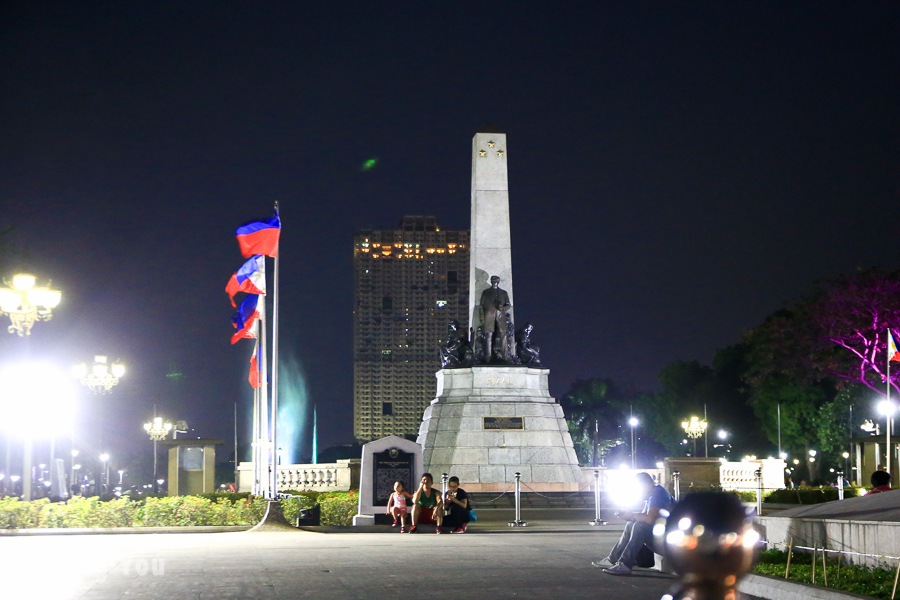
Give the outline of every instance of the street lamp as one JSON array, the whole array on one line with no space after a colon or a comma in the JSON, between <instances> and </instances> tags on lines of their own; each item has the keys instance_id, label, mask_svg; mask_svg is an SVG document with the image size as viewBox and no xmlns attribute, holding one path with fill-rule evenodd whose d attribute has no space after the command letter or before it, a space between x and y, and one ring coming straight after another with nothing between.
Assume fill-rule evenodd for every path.
<instances>
[{"instance_id":1,"label":"street lamp","mask_svg":"<svg viewBox=\"0 0 900 600\"><path fill-rule=\"evenodd\" d=\"M9 315L12 324L8 328L9 333L16 333L21 337L28 336L36 320L47 321L52 318L52 309L57 307L61 300L61 292L42 286L35 287L36 278L32 275L26 274L18 274L13 277L11 282L5 282L11 287L0 287L0 315L5 314Z\"/></svg>"},{"instance_id":2,"label":"street lamp","mask_svg":"<svg viewBox=\"0 0 900 600\"><path fill-rule=\"evenodd\" d=\"M636 442L635 433L635 428L639 425L639 421L635 416L631 416L628 422L631 428L631 467L633 471L636 467L635 462L635 446Z\"/></svg>"},{"instance_id":3,"label":"street lamp","mask_svg":"<svg viewBox=\"0 0 900 600\"><path fill-rule=\"evenodd\" d=\"M705 420L700 420L697 416L692 416L689 421L682 421L682 427L688 437L693 440L693 447L694 451L693 454L696 458L696 439L705 434L708 424Z\"/></svg>"},{"instance_id":4,"label":"street lamp","mask_svg":"<svg viewBox=\"0 0 900 600\"><path fill-rule=\"evenodd\" d=\"M721 443L712 445L714 448L719 447L723 447L723 458L727 458L730 453L730 445L727 441L729 434L726 430L719 430L717 433L717 437Z\"/></svg>"},{"instance_id":5,"label":"street lamp","mask_svg":"<svg viewBox=\"0 0 900 600\"><path fill-rule=\"evenodd\" d=\"M168 434L172 429L172 423L167 421L164 422L162 417L154 417L152 421L145 423L143 427L150 437L153 442L153 466L154 480L157 480L158 452L158 442L166 438ZM158 490L158 486L154 491L156 493Z\"/></svg>"},{"instance_id":6,"label":"street lamp","mask_svg":"<svg viewBox=\"0 0 900 600\"><path fill-rule=\"evenodd\" d=\"M74 398L69 379L50 363L32 362L7 363L0 371L0 425L10 437L19 436L23 444L23 500L31 501L32 479L33 440L53 435L65 428L70 428L74 417Z\"/></svg>"},{"instance_id":7,"label":"street lamp","mask_svg":"<svg viewBox=\"0 0 900 600\"><path fill-rule=\"evenodd\" d=\"M108 362L107 356L99 355L95 355L94 359L94 363L89 372L86 364L82 363L73 368L74 374L81 379L81 383L86 386L93 392L99 394L108 394L114 386L118 384L120 379L125 373L125 366L117 361L110 366Z\"/></svg>"}]
</instances>

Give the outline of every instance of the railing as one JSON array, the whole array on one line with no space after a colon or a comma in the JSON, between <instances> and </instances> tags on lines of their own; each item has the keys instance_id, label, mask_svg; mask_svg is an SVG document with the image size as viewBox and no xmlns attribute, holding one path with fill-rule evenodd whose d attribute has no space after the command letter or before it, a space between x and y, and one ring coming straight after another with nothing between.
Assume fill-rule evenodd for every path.
<instances>
[{"instance_id":1,"label":"railing","mask_svg":"<svg viewBox=\"0 0 900 600\"><path fill-rule=\"evenodd\" d=\"M719 469L719 478L721 487L725 490L734 491L756 491L760 485L759 476L756 471L761 471L762 485L765 490L780 489L784 487L784 473L785 465L784 461L777 459L767 459L741 462L723 462Z\"/></svg>"},{"instance_id":2,"label":"railing","mask_svg":"<svg viewBox=\"0 0 900 600\"><path fill-rule=\"evenodd\" d=\"M343 491L359 488L360 459L347 459L331 463L278 465L278 490L315 491L321 492L330 491ZM253 464L249 462L241 462L237 468L238 491L249 492L253 490Z\"/></svg>"}]
</instances>

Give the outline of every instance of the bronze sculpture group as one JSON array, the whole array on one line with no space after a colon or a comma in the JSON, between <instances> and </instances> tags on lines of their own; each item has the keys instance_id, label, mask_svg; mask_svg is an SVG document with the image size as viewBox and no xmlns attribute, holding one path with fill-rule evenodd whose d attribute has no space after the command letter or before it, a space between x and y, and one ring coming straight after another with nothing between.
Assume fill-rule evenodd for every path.
<instances>
[{"instance_id":1,"label":"bronze sculpture group","mask_svg":"<svg viewBox=\"0 0 900 600\"><path fill-rule=\"evenodd\" d=\"M511 305L508 293L499 287L500 279L497 275L490 278L491 286L483 291L478 306L480 324L475 330L471 341L465 331L460 331L460 323L455 320L449 324L447 341L440 347L442 368L459 368L480 365L522 365L530 367L540 367L540 348L532 343L530 338L533 328L529 322L521 329L515 330L510 313Z\"/></svg>"}]
</instances>

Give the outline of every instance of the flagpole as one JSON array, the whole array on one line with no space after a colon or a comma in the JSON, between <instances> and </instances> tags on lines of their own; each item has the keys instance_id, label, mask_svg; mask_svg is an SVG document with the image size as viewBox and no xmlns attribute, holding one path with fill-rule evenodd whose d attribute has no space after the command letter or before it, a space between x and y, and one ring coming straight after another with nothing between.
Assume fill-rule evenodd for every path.
<instances>
[{"instance_id":1,"label":"flagpole","mask_svg":"<svg viewBox=\"0 0 900 600\"><path fill-rule=\"evenodd\" d=\"M272 402L271 429L273 453L273 463L271 489L272 497L277 498L277 481L278 458L277 435L278 395L279 335L279 274L280 240L274 257L273 296L273 315L272 386ZM276 215L280 222L278 202L276 201L274 207Z\"/></svg>"},{"instance_id":2,"label":"flagpole","mask_svg":"<svg viewBox=\"0 0 900 600\"><path fill-rule=\"evenodd\" d=\"M312 454L311 460L312 464L317 464L317 413L316 406L314 403L313 422Z\"/></svg>"},{"instance_id":3,"label":"flagpole","mask_svg":"<svg viewBox=\"0 0 900 600\"><path fill-rule=\"evenodd\" d=\"M890 434L892 414L892 407L890 403L890 393L891 389L890 374L891 351L892 341L890 330L888 330L888 338L887 379L887 403L888 410L886 411L886 435L887 457L887 470L890 474L892 471L892 455L890 438Z\"/></svg>"},{"instance_id":4,"label":"flagpole","mask_svg":"<svg viewBox=\"0 0 900 600\"><path fill-rule=\"evenodd\" d=\"M269 433L268 428L269 424L268 413L268 379L265 375L268 373L266 345L266 331L267 327L266 320L265 302L263 298L260 314L260 343L263 350L261 358L263 375L260 398L260 438L259 442L260 448L260 495L270 499L270 479L269 472L271 464L271 454Z\"/></svg>"},{"instance_id":5,"label":"flagpole","mask_svg":"<svg viewBox=\"0 0 900 600\"><path fill-rule=\"evenodd\" d=\"M254 389L252 412L251 447L251 453L253 468L252 476L253 480L252 490L254 495L259 495L260 491L260 454L259 450L260 434L259 415L260 417L260 390L259 383L263 379L257 379L258 385ZM259 335L260 329L258 321L256 324L256 344L259 344ZM257 352L257 372L259 376L260 365L258 358L258 349Z\"/></svg>"}]
</instances>

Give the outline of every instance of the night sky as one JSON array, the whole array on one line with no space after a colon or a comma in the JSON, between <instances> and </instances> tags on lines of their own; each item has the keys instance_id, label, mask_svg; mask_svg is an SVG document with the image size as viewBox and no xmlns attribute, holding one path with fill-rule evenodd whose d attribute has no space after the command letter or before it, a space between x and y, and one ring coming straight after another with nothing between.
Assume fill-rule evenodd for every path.
<instances>
[{"instance_id":1,"label":"night sky","mask_svg":"<svg viewBox=\"0 0 900 600\"><path fill-rule=\"evenodd\" d=\"M245 379L252 342L230 345L232 311L223 286L242 261L233 230L247 221L269 217L277 200L282 213L282 353L294 376L284 379L318 406L320 448L352 441L352 233L359 228L393 228L404 214L435 215L444 230L469 227L471 137L488 124L507 134L516 315L532 322L556 398L577 378L610 377L635 388L653 390L661 367L678 358L706 360L819 278L867 266L898 266L900 179L900 6L894 2L698 3L638 2L562 4L533 10L503 10L499 4L269 3L193 2L3 3L0 8L0 229L14 227L0 261L4 277L24 267L64 292L52 322L37 324L28 342L1 332L0 362L23 356L50 357L66 366L102 353L123 359L130 372L110 397L82 396L77 438L90 444L100 430L114 454L150 453L141 424L153 412L188 421L196 435L232 440L233 403L240 402L243 429L250 391Z\"/></svg>"}]
</instances>

